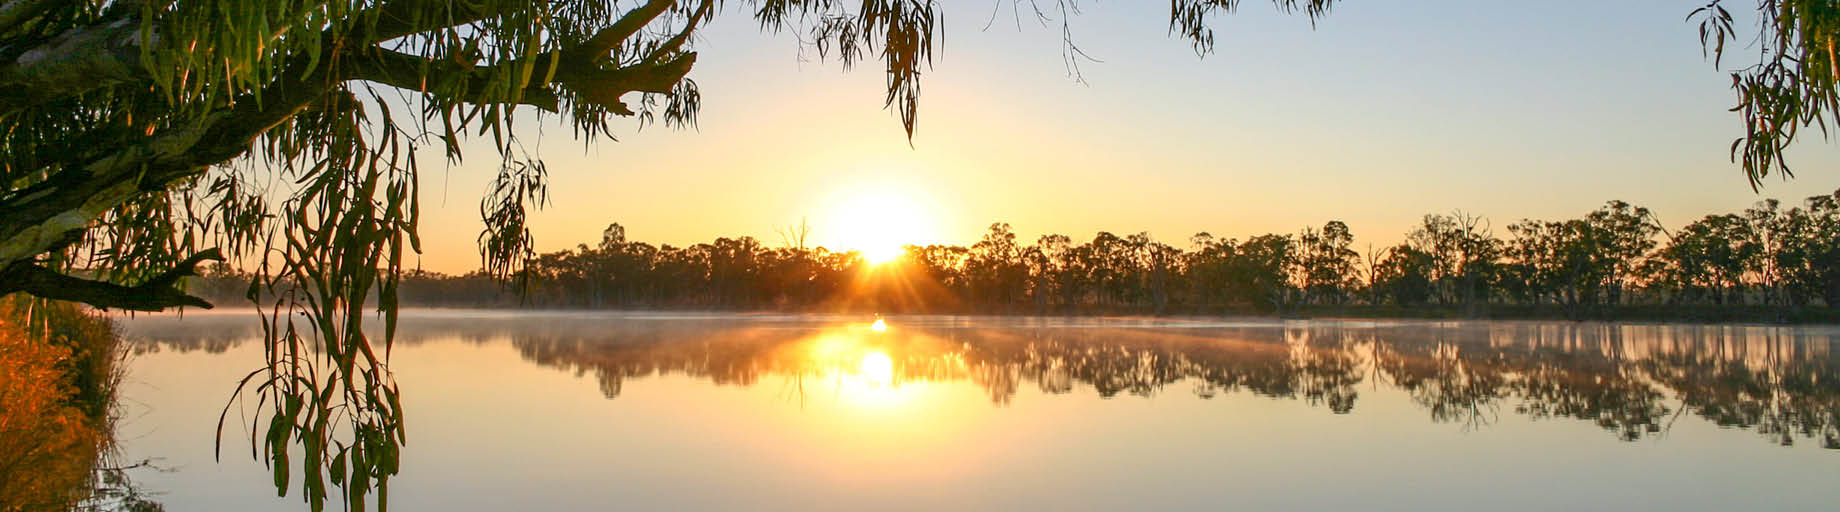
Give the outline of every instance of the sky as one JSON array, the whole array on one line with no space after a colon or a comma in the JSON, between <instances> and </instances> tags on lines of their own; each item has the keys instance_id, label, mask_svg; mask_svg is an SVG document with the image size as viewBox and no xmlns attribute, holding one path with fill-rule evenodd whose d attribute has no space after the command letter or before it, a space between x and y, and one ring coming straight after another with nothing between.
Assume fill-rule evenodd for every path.
<instances>
[{"instance_id":1,"label":"sky","mask_svg":"<svg viewBox=\"0 0 1840 512\"><path fill-rule=\"evenodd\" d=\"M752 236L780 246L777 230L806 220L813 244L848 250L886 242L973 244L991 222L1009 222L1025 242L1053 232L1088 241L1097 231L1141 232L1182 248L1197 231L1232 238L1296 231L1334 219L1349 223L1359 247L1396 244L1421 216L1458 210L1486 216L1499 236L1516 220L1576 218L1615 198L1651 208L1669 230L1711 213L1735 212L1769 196L1790 202L1840 189L1840 147L1811 135L1790 153L1799 175L1788 182L1771 177L1754 193L1727 151L1741 131L1727 74L1702 57L1696 27L1683 19L1704 0L1565 1L1541 3L1446 0L1342 3L1316 24L1254 0L1215 22L1217 51L1203 58L1167 30L1167 6L1153 2L1086 2L1070 25L1076 42L1091 57L1074 80L1061 57L1059 28L1014 15L1003 1L943 1L944 33L933 68L923 78L918 130L910 142L895 114L882 108L884 76L875 62L847 72L801 48L793 34L762 34L744 11L729 12L701 32L693 78L704 96L697 129L625 126L614 140L583 142L558 123L527 123L523 140L551 171L550 202L529 224L540 252L594 244L608 223L621 223L630 239L683 246L726 236ZM489 147L479 146L462 165L423 170L421 268L454 274L477 268L478 203L496 169ZM1723 66L1744 64L1743 38ZM1746 14L1733 9L1747 35L1755 34Z\"/></svg>"}]
</instances>

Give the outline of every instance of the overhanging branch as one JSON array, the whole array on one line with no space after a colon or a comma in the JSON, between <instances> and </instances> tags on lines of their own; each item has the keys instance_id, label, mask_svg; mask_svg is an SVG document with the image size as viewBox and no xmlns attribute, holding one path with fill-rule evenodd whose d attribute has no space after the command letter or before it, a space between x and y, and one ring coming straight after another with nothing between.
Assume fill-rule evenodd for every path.
<instances>
[{"instance_id":1,"label":"overhanging branch","mask_svg":"<svg viewBox=\"0 0 1840 512\"><path fill-rule=\"evenodd\" d=\"M614 68L562 59L552 73L550 54L483 66L465 66L446 60L435 60L396 51L374 49L363 54L347 57L345 76L423 93L434 94L436 84L457 80L461 83L446 99L471 103L513 103L533 106L551 112L557 111L560 101L554 88L559 86L575 93L580 99L622 115L633 114L619 98L630 92L669 94L694 65L696 54L691 52L678 53L663 59ZM491 78L505 68L525 65L531 64L530 83L509 85L520 88L514 98L500 98L493 94L493 86L506 87L491 82ZM542 77L553 75L552 83L542 82Z\"/></svg>"},{"instance_id":2,"label":"overhanging branch","mask_svg":"<svg viewBox=\"0 0 1840 512\"><path fill-rule=\"evenodd\" d=\"M176 287L182 277L197 275L197 265L205 261L223 261L221 254L217 249L210 249L187 258L171 269L135 286L128 286L74 277L31 263L17 263L0 272L0 295L23 291L37 297L85 303L106 309L115 308L137 311L159 311L173 307L188 306L209 309L213 306L203 299L185 294Z\"/></svg>"},{"instance_id":3,"label":"overhanging branch","mask_svg":"<svg viewBox=\"0 0 1840 512\"><path fill-rule=\"evenodd\" d=\"M437 61L397 51L377 49L364 54L347 57L346 62L350 69L347 75L352 79L364 80L422 93L430 93L430 85L455 80L462 82L456 100L472 103L496 102L486 95L491 86L489 68L466 67L449 60ZM560 103L554 92L543 84L526 84L515 103L534 106L547 111L556 112Z\"/></svg>"},{"instance_id":4,"label":"overhanging branch","mask_svg":"<svg viewBox=\"0 0 1840 512\"><path fill-rule=\"evenodd\" d=\"M607 58L608 53L621 43L635 34L654 19L676 4L675 0L651 0L644 5L629 11L613 24L599 31L587 41L569 52L569 57L584 64Z\"/></svg>"},{"instance_id":5,"label":"overhanging branch","mask_svg":"<svg viewBox=\"0 0 1840 512\"><path fill-rule=\"evenodd\" d=\"M696 59L695 52L681 53L663 62L644 63L613 69L574 70L557 76L557 84L578 94L580 99L606 108L622 115L632 115L632 111L619 99L628 92L638 92L666 94L691 70Z\"/></svg>"}]
</instances>

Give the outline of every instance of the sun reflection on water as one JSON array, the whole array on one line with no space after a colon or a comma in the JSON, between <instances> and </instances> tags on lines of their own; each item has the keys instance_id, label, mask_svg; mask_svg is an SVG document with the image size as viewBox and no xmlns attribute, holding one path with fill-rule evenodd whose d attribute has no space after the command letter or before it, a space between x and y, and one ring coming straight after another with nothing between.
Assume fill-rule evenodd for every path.
<instances>
[{"instance_id":1,"label":"sun reflection on water","mask_svg":"<svg viewBox=\"0 0 1840 512\"><path fill-rule=\"evenodd\" d=\"M905 373L915 357L927 357L928 347L935 347L935 342L929 338L908 333L897 336L889 332L885 320L878 319L869 325L857 324L828 329L797 344L800 348L786 354L791 356L783 365L799 369L805 379L814 378L831 386L830 393L824 393L836 399L838 403L855 409L874 410L880 415L924 401L924 397L935 391L926 379Z\"/></svg>"},{"instance_id":2,"label":"sun reflection on water","mask_svg":"<svg viewBox=\"0 0 1840 512\"><path fill-rule=\"evenodd\" d=\"M861 409L890 410L900 410L904 413L918 412L905 410L930 391L925 381L905 381L898 375L893 358L883 352L872 350L863 353L852 373L835 376L837 396L841 403Z\"/></svg>"},{"instance_id":3,"label":"sun reflection on water","mask_svg":"<svg viewBox=\"0 0 1840 512\"><path fill-rule=\"evenodd\" d=\"M863 356L859 365L858 372L868 384L876 386L887 386L892 384L893 374L893 361L889 356L880 351L872 351Z\"/></svg>"}]
</instances>

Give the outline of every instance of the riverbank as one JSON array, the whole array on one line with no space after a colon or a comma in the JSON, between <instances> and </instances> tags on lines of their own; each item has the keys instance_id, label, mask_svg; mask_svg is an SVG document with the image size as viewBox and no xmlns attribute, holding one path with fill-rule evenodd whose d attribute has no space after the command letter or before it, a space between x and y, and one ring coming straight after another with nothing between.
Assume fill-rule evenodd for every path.
<instances>
[{"instance_id":1,"label":"riverbank","mask_svg":"<svg viewBox=\"0 0 1840 512\"><path fill-rule=\"evenodd\" d=\"M1823 307L1785 307L1750 305L1730 305L1724 306L1702 305L1684 306L1638 305L1602 306L1571 308L1553 305L1488 305L1471 309L1458 306L1431 308L1403 308L1391 306L1311 306L1288 313L1283 317L1314 318L1370 318L1460 320L1534 320L1713 323L1790 324L1798 325L1829 324L1840 325L1840 309Z\"/></svg>"},{"instance_id":2,"label":"riverbank","mask_svg":"<svg viewBox=\"0 0 1840 512\"><path fill-rule=\"evenodd\" d=\"M707 306L657 306L579 307L496 303L480 304L445 303L431 304L406 303L404 309L470 309L494 311L609 311L875 315L885 314L993 316L1099 317L1118 316L1214 318L1310 319L1491 320L1654 322L1739 324L1840 325L1840 308L1813 306L1801 308L1753 305L1700 306L1636 305L1574 307L1539 305L1432 306L1411 307L1356 305L1318 305L1289 307L1281 312L1247 307L1169 307L1160 312L1150 308L1086 306L1071 309L1054 307L1040 308L1031 306L882 309L863 305L767 308ZM247 304L221 303L220 309L234 310Z\"/></svg>"},{"instance_id":3,"label":"riverbank","mask_svg":"<svg viewBox=\"0 0 1840 512\"><path fill-rule=\"evenodd\" d=\"M123 365L126 348L111 319L72 304L14 297L0 297L0 511L70 510L85 508L148 511L162 510L158 505L141 498L112 460L116 396L124 370Z\"/></svg>"}]
</instances>

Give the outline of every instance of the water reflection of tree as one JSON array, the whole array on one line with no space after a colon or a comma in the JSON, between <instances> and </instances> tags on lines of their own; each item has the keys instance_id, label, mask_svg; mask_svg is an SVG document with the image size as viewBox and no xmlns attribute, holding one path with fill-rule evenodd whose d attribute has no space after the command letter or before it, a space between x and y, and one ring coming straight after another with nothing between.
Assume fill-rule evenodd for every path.
<instances>
[{"instance_id":1,"label":"water reflection of tree","mask_svg":"<svg viewBox=\"0 0 1840 512\"><path fill-rule=\"evenodd\" d=\"M985 389L995 404L1009 404L1023 386L1032 386L1045 393L1069 393L1088 388L1102 397L1156 395L1177 382L1191 382L1201 398L1236 392L1301 400L1340 413L1353 412L1361 385L1373 375L1381 384L1404 392L1434 420L1479 429L1497 420L1504 410L1532 419L1570 419L1590 422L1626 441L1664 434L1678 413L1691 413L1719 425L1752 429L1776 442L1791 443L1798 437L1819 440L1824 447L1839 448L1840 388L1826 338L1737 340L1691 332L1653 332L1653 327L1535 324L1490 328L1479 325L1434 328L1192 329L942 329L865 342L899 360L897 381L968 380ZM798 349L825 335L826 330L737 328L682 331L613 332L589 338L513 336L514 343L532 362L595 373L612 398L624 379L670 373L706 378L719 384L750 385L767 375L817 375L849 367L810 360ZM1758 351L1773 351L1774 358L1758 359Z\"/></svg>"},{"instance_id":2,"label":"water reflection of tree","mask_svg":"<svg viewBox=\"0 0 1840 512\"><path fill-rule=\"evenodd\" d=\"M1691 414L1721 426L1750 429L1779 444L1810 438L1829 448L1840 448L1840 364L1832 355L1833 339L1820 331L1765 327L1695 327L1552 323L1498 323L1254 326L1204 328L1014 321L927 318L881 334L806 317L767 316L721 322L635 317L610 321L603 317L561 315L540 322L453 318L424 322L407 317L401 341L410 344L459 336L471 344L506 338L526 360L596 378L604 395L617 398L627 380L667 374L689 376L722 385L748 386L783 377L789 394L802 396L818 378L854 372L864 353L882 353L893 359L894 383L965 380L983 388L995 405L1010 404L1025 387L1052 395L1090 391L1103 397L1159 395L1178 385L1205 399L1233 392L1298 400L1339 413L1353 412L1363 386L1403 392L1434 421L1482 429L1506 413L1537 420L1573 420L1593 423L1625 441L1662 436L1680 415Z\"/></svg>"},{"instance_id":3,"label":"water reflection of tree","mask_svg":"<svg viewBox=\"0 0 1840 512\"><path fill-rule=\"evenodd\" d=\"M1428 409L1433 421L1461 423L1467 427L1478 427L1492 422L1498 411L1498 401L1505 397L1505 380L1501 373L1487 370L1487 360L1477 361L1458 345L1446 343L1426 344L1410 344L1378 343L1374 352L1378 366L1394 385L1410 393L1414 402Z\"/></svg>"},{"instance_id":4,"label":"water reflection of tree","mask_svg":"<svg viewBox=\"0 0 1840 512\"><path fill-rule=\"evenodd\" d=\"M1785 445L1793 444L1797 436L1820 441L1825 448L1840 449L1840 410L1840 386L1835 383L1835 366L1832 360L1789 360L1780 366L1758 369L1717 359L1682 354L1662 357L1645 363L1658 381L1677 391L1685 408L1719 426L1749 428L1775 442Z\"/></svg>"}]
</instances>

